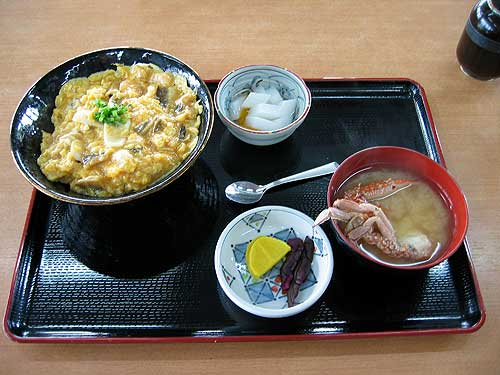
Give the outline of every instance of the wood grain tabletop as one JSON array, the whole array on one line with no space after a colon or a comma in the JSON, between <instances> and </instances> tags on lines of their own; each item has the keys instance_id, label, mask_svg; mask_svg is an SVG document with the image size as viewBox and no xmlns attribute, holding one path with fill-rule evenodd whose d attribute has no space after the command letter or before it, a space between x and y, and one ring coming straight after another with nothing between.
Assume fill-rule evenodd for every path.
<instances>
[{"instance_id":1,"label":"wood grain tabletop","mask_svg":"<svg viewBox=\"0 0 500 375\"><path fill-rule=\"evenodd\" d=\"M448 168L466 193L471 215L468 238L487 312L486 324L477 332L472 334L297 342L189 344L21 344L12 342L4 334L0 338L0 374L161 374L277 373L388 374L500 374L500 253L497 246L500 241L500 196L495 195L500 186L500 81L480 82L467 77L460 71L455 55L455 49L474 1L440 0L412 0L357 2L348 0L324 1L125 1L121 2L83 1L1 1L0 5L0 23L2 32L0 40L0 208L0 308L5 309L32 187L17 170L10 155L9 132L11 117L19 100L32 83L56 65L76 55L100 48L126 45L152 48L173 54L193 66L204 79L218 79L234 67L255 63L268 63L287 67L304 77L409 77L419 82L425 88Z\"/></svg>"}]
</instances>

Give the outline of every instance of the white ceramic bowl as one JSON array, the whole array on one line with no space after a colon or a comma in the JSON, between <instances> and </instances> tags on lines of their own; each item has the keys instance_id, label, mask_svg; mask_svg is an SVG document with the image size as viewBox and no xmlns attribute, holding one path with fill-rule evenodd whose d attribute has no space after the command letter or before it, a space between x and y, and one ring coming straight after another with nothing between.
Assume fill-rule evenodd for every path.
<instances>
[{"instance_id":1,"label":"white ceramic bowl","mask_svg":"<svg viewBox=\"0 0 500 375\"><path fill-rule=\"evenodd\" d=\"M280 206L265 206L252 209L243 213L230 222L219 237L216 247L214 261L218 281L221 287L230 300L245 311L258 316L270 318L288 317L304 311L316 302L326 290L332 277L334 267L332 248L324 231L319 227L312 228L313 220L306 215L296 210ZM294 306L288 307L286 295L282 293L279 277L282 260L259 280L253 279L247 269L245 258L246 248L249 242L256 236L268 235L284 240L296 237L303 239L308 235L316 245L310 273L306 281L302 286Z\"/></svg>"},{"instance_id":2,"label":"white ceramic bowl","mask_svg":"<svg viewBox=\"0 0 500 375\"><path fill-rule=\"evenodd\" d=\"M239 139L247 143L260 146L271 145L282 141L291 136L296 129L303 123L311 107L311 94L303 79L296 74L284 68L270 65L251 65L242 67L236 69L227 74L219 83L214 99L216 110L221 120L231 133ZM240 94L244 91L249 90L253 84L259 80L272 81L277 87L284 99L297 99L297 106L293 117L294 121L285 127L275 130L269 131L253 130L239 125L235 122L229 119L229 106L232 99Z\"/></svg>"}]
</instances>

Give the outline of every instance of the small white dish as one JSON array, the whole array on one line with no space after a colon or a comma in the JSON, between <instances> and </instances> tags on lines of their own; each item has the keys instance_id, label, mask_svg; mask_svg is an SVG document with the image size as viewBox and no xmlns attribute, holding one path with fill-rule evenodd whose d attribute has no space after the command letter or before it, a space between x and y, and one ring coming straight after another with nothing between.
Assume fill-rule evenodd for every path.
<instances>
[{"instance_id":1,"label":"small white dish","mask_svg":"<svg viewBox=\"0 0 500 375\"><path fill-rule=\"evenodd\" d=\"M332 278L334 265L332 249L329 241L323 230L319 227L312 228L314 222L311 218L299 211L281 206L265 206L252 209L241 214L229 223L221 234L217 242L214 260L218 282L229 299L245 311L258 316L269 318L278 318L291 316L302 312L311 306L320 298L327 288ZM246 248L249 242L258 236L264 235L276 237L285 241L291 238L297 237L303 239L307 236L313 239L315 250L310 274L300 290L294 306L288 307L286 294L282 294L279 276L282 260L259 280L253 279L247 269L245 258Z\"/></svg>"},{"instance_id":2,"label":"small white dish","mask_svg":"<svg viewBox=\"0 0 500 375\"><path fill-rule=\"evenodd\" d=\"M262 146L275 144L288 138L304 121L311 107L311 94L309 89L301 77L285 68L271 65L250 65L235 69L229 73L220 81L214 96L216 110L222 122L233 135L244 142L254 145ZM230 120L230 103L236 97L249 90L258 81L272 82L273 86L276 86L283 99L297 99L296 109L295 109L292 122L284 127L274 130L255 130L241 126L235 122Z\"/></svg>"}]
</instances>

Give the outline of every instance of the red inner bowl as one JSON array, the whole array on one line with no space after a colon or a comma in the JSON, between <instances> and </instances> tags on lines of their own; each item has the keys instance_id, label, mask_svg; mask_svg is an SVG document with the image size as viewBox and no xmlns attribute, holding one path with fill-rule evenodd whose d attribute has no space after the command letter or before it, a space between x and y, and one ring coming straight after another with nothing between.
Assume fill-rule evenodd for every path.
<instances>
[{"instance_id":1,"label":"red inner bowl","mask_svg":"<svg viewBox=\"0 0 500 375\"><path fill-rule=\"evenodd\" d=\"M327 195L328 206L332 207L335 195L345 181L354 174L362 170L373 167L387 167L402 170L424 178L436 189L443 198L450 212L451 220L451 238L446 247L442 248L436 256L427 262L413 265L397 264L387 264L365 254L356 244L346 237L336 222L333 220L333 225L343 241L364 258L387 267L410 270L429 268L441 262L451 256L458 248L463 241L467 230L468 222L468 210L466 200L462 191L455 181L443 167L425 155L409 149L398 147L382 146L365 149L352 155L342 162L330 180Z\"/></svg>"}]
</instances>

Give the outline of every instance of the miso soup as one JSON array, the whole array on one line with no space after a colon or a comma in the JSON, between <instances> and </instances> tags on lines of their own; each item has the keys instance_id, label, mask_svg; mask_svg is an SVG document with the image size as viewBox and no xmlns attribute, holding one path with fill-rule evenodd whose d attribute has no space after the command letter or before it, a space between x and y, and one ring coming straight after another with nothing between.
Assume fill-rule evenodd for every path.
<instances>
[{"instance_id":1,"label":"miso soup","mask_svg":"<svg viewBox=\"0 0 500 375\"><path fill-rule=\"evenodd\" d=\"M341 187L334 198L343 198L345 192L358 186L389 179L405 179L414 181L411 185L381 199L374 200L369 202L381 207L394 228L398 242L415 235L420 234L427 236L431 243L431 250L427 259L412 259L395 257L384 253L374 245L367 244L363 239L358 240L359 248L371 256L387 263L410 264L420 263L431 258L442 248L446 246L451 237L451 218L444 199L426 179L397 169L377 168L372 168L360 172L350 177ZM345 223L340 223L341 229L345 230Z\"/></svg>"}]
</instances>

